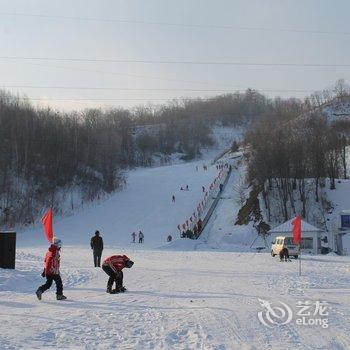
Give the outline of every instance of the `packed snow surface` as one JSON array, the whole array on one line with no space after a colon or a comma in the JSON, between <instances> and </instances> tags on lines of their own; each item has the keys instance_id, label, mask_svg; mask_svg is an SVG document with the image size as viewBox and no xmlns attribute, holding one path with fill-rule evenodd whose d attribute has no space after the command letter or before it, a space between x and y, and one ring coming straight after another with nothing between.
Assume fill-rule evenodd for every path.
<instances>
[{"instance_id":1,"label":"packed snow surface","mask_svg":"<svg viewBox=\"0 0 350 350\"><path fill-rule=\"evenodd\" d=\"M283 263L264 252L258 253L253 244L254 232L251 226L234 226L234 222L246 189L244 185L244 164L236 162L229 181L209 224L198 241L178 238L176 226L192 213L203 196L202 185L207 187L218 173L214 165L205 172L202 161L148 169L138 169L130 173L127 187L99 205L87 208L74 216L54 221L55 232L63 240L61 271L67 301L55 301L55 287L43 294L43 301L37 301L34 291L45 281L41 276L46 245L41 226L19 233L16 270L0 270L0 349L38 349L42 348L105 349L343 349L350 349L350 257L326 256L304 256L302 262L302 277L298 276L299 262L295 260ZM89 241L94 229L100 230L105 242L104 257L113 254L126 254L136 263L132 268L124 270L124 284L128 289L127 293L112 295L106 293L107 275L99 268L94 268ZM318 325L297 325L298 302L314 304L326 301L328 329ZM258 314L267 310L261 305L268 302L279 307L284 303L292 309L293 316L289 323L266 326L258 319ZM145 245L131 243L130 233L141 229L145 234ZM176 240L166 245L165 236L171 232ZM189 191L181 191L179 187L189 185ZM170 200L173 193L176 197L175 204Z\"/></svg>"},{"instance_id":2,"label":"packed snow surface","mask_svg":"<svg viewBox=\"0 0 350 350\"><path fill-rule=\"evenodd\" d=\"M0 271L0 349L37 348L119 349L339 349L350 349L350 294L349 258L331 256L323 257L304 257L302 277L298 277L298 261L283 263L265 253L152 251L117 248L104 250L104 254L125 253L136 262L134 267L124 272L124 283L128 290L125 294L110 295L105 292L107 277L101 269L92 267L92 253L87 247L65 246L62 252L62 273L67 301L55 301L54 290L43 293L43 301L38 301L33 292L43 281L40 275L44 250L40 248L22 248L17 253L17 271ZM296 325L294 320L288 324L269 328L259 322L258 312L263 310L259 299L274 302L282 301L295 310L298 301L326 301L328 305L328 329L317 326Z\"/></svg>"}]
</instances>

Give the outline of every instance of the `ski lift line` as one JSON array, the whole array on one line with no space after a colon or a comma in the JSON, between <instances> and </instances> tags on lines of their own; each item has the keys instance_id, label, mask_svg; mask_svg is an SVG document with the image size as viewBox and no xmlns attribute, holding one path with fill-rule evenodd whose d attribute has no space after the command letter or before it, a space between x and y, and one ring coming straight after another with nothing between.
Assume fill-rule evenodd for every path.
<instances>
[{"instance_id":1,"label":"ski lift line","mask_svg":"<svg viewBox=\"0 0 350 350\"><path fill-rule=\"evenodd\" d=\"M200 100L198 99L206 100L210 98L202 98L198 97L188 98L184 97L184 98L179 97L177 98L143 98L42 98L20 97L16 97L14 98L22 100L41 101L55 101L60 102L58 101L65 102L67 101L72 102L88 102L105 101L107 102L120 101L164 101L183 100L181 99L188 100Z\"/></svg>"},{"instance_id":2,"label":"ski lift line","mask_svg":"<svg viewBox=\"0 0 350 350\"><path fill-rule=\"evenodd\" d=\"M344 63L304 63L284 62L286 63L278 62L253 62L231 61L207 61L185 60L155 60L133 59L124 59L102 58L92 58L54 57L43 57L11 56L0 56L0 60L4 60L45 61L68 62L77 62L100 63L122 63L145 64L162 64L171 65L175 64L184 65L206 65L229 66L265 67L301 67L320 68L333 67L345 68L350 67L350 64Z\"/></svg>"},{"instance_id":3,"label":"ski lift line","mask_svg":"<svg viewBox=\"0 0 350 350\"><path fill-rule=\"evenodd\" d=\"M196 239L197 239L201 236L209 222L215 210L220 199L220 192L219 192L208 211L203 220L203 224L202 229L200 233L197 237ZM223 190L224 190L229 179L231 175L232 171L230 170L229 170L223 184Z\"/></svg>"},{"instance_id":4,"label":"ski lift line","mask_svg":"<svg viewBox=\"0 0 350 350\"><path fill-rule=\"evenodd\" d=\"M161 77L133 74L105 71L78 68L72 67L62 66L50 65L30 63L28 61L22 63L34 66L53 68L74 71L88 72L102 74L125 76L136 78L164 81L179 82L190 84L195 84L215 86L224 86L232 89L232 85L225 83L220 82L220 83L215 82L203 81L195 81L178 79ZM311 92L317 91L317 89L310 89ZM242 86L236 86L236 88L245 88Z\"/></svg>"},{"instance_id":5,"label":"ski lift line","mask_svg":"<svg viewBox=\"0 0 350 350\"><path fill-rule=\"evenodd\" d=\"M76 21L113 23L147 25L156 26L178 27L182 28L205 29L232 30L241 31L257 31L276 32L297 33L301 33L319 35L350 35L350 32L342 31L329 31L313 29L302 29L284 28L262 27L235 26L227 25L210 24L188 23L163 22L125 19L107 18L72 16L49 15L45 14L22 13L12 12L0 12L0 16L24 17L28 17L45 19L64 20Z\"/></svg>"},{"instance_id":6,"label":"ski lift line","mask_svg":"<svg viewBox=\"0 0 350 350\"><path fill-rule=\"evenodd\" d=\"M16 96L15 99L27 101L32 101L55 102L78 102L76 103L82 102L86 103L105 102L116 102L120 101L123 102L131 101L154 102L158 102L187 101L209 101L214 100L219 96L209 96L205 97L205 96L190 97L182 96L184 97L154 98L37 98Z\"/></svg>"},{"instance_id":7,"label":"ski lift line","mask_svg":"<svg viewBox=\"0 0 350 350\"><path fill-rule=\"evenodd\" d=\"M71 90L106 90L129 91L156 91L154 92L163 91L169 91L192 92L225 92L246 91L249 87L244 88L242 87L238 88L232 87L232 89L205 89L167 88L134 88L112 87L98 87L76 86L48 86L26 85L14 85L0 84L2 89L17 88L40 89L48 89ZM270 92L307 92L305 93L316 91L311 89L273 89L267 88L261 89L257 88L252 90Z\"/></svg>"}]
</instances>

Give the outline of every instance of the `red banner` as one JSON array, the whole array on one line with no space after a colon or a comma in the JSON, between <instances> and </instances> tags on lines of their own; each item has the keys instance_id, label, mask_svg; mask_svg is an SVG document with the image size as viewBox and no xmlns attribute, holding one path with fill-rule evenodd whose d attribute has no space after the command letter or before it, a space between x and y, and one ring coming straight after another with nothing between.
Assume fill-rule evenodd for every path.
<instances>
[{"instance_id":1,"label":"red banner","mask_svg":"<svg viewBox=\"0 0 350 350\"><path fill-rule=\"evenodd\" d=\"M42 224L44 228L44 232L47 239L50 243L52 243L53 237L53 227L52 223L53 215L52 210L50 207L41 219Z\"/></svg>"},{"instance_id":2,"label":"red banner","mask_svg":"<svg viewBox=\"0 0 350 350\"><path fill-rule=\"evenodd\" d=\"M301 218L298 216L292 220L292 224L293 228L292 230L293 236L293 243L299 245L301 242Z\"/></svg>"}]
</instances>

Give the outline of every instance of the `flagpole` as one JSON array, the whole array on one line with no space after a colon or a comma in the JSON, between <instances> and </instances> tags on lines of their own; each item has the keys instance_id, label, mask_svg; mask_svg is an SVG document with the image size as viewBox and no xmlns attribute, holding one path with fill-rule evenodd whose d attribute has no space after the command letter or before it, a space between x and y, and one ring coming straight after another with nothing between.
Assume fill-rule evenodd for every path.
<instances>
[{"instance_id":1,"label":"flagpole","mask_svg":"<svg viewBox=\"0 0 350 350\"><path fill-rule=\"evenodd\" d=\"M299 242L299 276L301 276L301 245Z\"/></svg>"}]
</instances>

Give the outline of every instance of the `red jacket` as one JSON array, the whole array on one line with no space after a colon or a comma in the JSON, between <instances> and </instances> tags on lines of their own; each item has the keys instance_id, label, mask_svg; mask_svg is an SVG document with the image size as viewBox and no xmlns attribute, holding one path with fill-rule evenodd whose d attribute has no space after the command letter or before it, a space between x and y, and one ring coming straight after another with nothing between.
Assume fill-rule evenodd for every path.
<instances>
[{"instance_id":1,"label":"red jacket","mask_svg":"<svg viewBox=\"0 0 350 350\"><path fill-rule=\"evenodd\" d=\"M115 255L107 257L103 262L104 267L105 266L109 266L114 272L119 271L121 271L124 267L125 269L125 262L129 260L131 260L125 255Z\"/></svg>"},{"instance_id":2,"label":"red jacket","mask_svg":"<svg viewBox=\"0 0 350 350\"><path fill-rule=\"evenodd\" d=\"M60 262L60 256L58 247L52 244L49 248L45 256L45 261L44 259L45 268L44 266L46 276L50 275L59 274Z\"/></svg>"}]
</instances>

